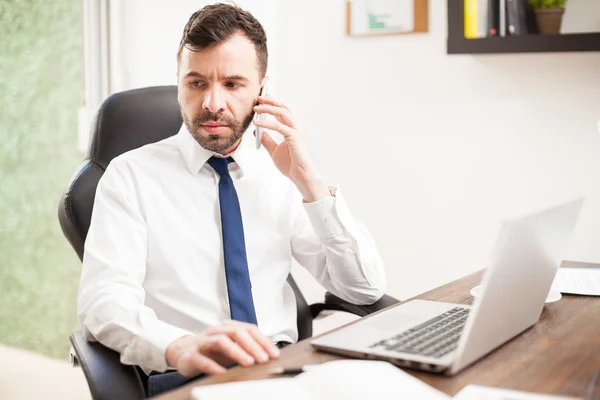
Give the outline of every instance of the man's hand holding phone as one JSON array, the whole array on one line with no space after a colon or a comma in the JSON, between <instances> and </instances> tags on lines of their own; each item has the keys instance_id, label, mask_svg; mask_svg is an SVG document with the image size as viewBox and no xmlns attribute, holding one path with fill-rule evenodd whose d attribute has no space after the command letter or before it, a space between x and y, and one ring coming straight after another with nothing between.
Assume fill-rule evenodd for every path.
<instances>
[{"instance_id":1,"label":"man's hand holding phone","mask_svg":"<svg viewBox=\"0 0 600 400\"><path fill-rule=\"evenodd\" d=\"M255 119L257 141L259 136L258 132L260 128L261 143L267 150L279 171L294 183L302 195L305 202L313 202L330 196L329 190L325 182L318 172L310 155L307 137L305 133L300 127L290 108L283 103L268 96L259 96L258 100L259 104L254 107L254 111L260 115L265 114L272 115L276 120ZM268 129L279 132L285 140L278 145L268 133L263 131L262 128Z\"/></svg>"}]
</instances>

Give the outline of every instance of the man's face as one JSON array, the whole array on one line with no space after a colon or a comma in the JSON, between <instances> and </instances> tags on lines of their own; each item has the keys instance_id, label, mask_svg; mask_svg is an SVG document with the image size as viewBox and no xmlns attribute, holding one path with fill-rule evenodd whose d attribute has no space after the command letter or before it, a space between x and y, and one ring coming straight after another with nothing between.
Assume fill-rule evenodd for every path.
<instances>
[{"instance_id":1,"label":"man's face","mask_svg":"<svg viewBox=\"0 0 600 400\"><path fill-rule=\"evenodd\" d=\"M190 132L202 147L211 151L227 154L234 150L251 122L254 114L252 110L262 85L259 74L258 62L254 45L244 35L236 34L226 41L197 52L184 48L181 54L178 71L178 98L184 121Z\"/></svg>"}]
</instances>

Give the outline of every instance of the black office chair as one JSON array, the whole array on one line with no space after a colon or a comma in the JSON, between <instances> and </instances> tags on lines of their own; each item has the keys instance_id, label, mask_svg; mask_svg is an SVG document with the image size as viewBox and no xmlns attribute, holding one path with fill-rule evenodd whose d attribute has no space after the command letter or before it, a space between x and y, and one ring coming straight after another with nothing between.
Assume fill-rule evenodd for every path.
<instances>
[{"instance_id":1,"label":"black office chair","mask_svg":"<svg viewBox=\"0 0 600 400\"><path fill-rule=\"evenodd\" d=\"M58 215L62 231L78 255L82 260L85 240L89 227L97 184L111 160L120 154L147 144L159 141L176 134L183 123L177 99L177 89L174 85L131 90L115 94L106 99L100 108L92 125L92 135L88 157L79 168L60 201ZM97 400L140 399L146 397L145 376L139 367L121 364L118 353L96 342L88 342L79 330L69 337L74 352L72 362L82 367L93 398ZM297 324L300 341L312 336L312 321L322 310L340 310L363 316L397 303L396 299L386 295L376 303L368 306L359 306L348 303L329 293L325 294L325 302L309 306L290 274L288 281L295 293L297 305Z\"/></svg>"}]
</instances>

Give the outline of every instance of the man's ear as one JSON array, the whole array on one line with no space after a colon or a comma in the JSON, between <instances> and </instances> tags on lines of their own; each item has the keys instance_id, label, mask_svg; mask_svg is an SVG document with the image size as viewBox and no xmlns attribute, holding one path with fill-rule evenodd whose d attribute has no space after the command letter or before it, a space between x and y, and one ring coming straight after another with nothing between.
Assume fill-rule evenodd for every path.
<instances>
[{"instance_id":1,"label":"man's ear","mask_svg":"<svg viewBox=\"0 0 600 400\"><path fill-rule=\"evenodd\" d=\"M261 83L260 88L261 86L261 90L262 92L262 88L269 82L270 78L269 76L265 76L262 80Z\"/></svg>"}]
</instances>

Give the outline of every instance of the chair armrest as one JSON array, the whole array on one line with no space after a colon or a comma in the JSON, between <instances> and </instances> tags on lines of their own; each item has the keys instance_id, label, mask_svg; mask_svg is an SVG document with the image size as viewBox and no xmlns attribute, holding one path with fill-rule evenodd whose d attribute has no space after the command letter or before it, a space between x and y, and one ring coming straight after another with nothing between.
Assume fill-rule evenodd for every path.
<instances>
[{"instance_id":1,"label":"chair armrest","mask_svg":"<svg viewBox=\"0 0 600 400\"><path fill-rule=\"evenodd\" d=\"M325 303L318 303L310 306L313 319L322 311L327 310L343 311L362 317L384 309L400 302L400 301L388 295L383 294L383 297L376 302L370 305L356 305L343 300L329 292L325 293Z\"/></svg>"},{"instance_id":2,"label":"chair armrest","mask_svg":"<svg viewBox=\"0 0 600 400\"><path fill-rule=\"evenodd\" d=\"M79 364L83 370L85 376L93 399L95 400L122 399L141 399L146 398L146 393L135 366L121 364L119 354L97 342L88 342L80 331L78 331L71 335L70 340L77 360L73 365Z\"/></svg>"}]
</instances>

